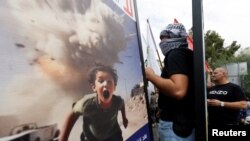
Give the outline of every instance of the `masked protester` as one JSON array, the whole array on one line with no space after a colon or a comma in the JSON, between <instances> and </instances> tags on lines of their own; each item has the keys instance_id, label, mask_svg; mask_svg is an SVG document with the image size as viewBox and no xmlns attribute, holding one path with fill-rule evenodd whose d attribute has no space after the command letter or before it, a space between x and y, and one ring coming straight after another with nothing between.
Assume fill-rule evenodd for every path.
<instances>
[{"instance_id":1,"label":"masked protester","mask_svg":"<svg viewBox=\"0 0 250 141\"><path fill-rule=\"evenodd\" d=\"M161 38L160 46L161 50L165 57L164 60L164 67L162 70L161 77L155 74L152 68L145 68L146 78L151 82L159 89L159 93L158 104L160 114L159 125L159 133L161 141L195 141L194 124L194 119L195 111L194 102L193 61L193 53L188 47L187 39L187 35L185 27L180 23L173 24L169 24L160 34L160 40Z\"/></svg>"}]
</instances>

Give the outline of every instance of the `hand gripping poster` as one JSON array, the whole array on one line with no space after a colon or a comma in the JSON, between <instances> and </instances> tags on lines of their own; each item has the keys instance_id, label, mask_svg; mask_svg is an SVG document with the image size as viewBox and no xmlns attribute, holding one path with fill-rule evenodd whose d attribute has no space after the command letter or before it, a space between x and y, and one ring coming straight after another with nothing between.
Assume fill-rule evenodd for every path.
<instances>
[{"instance_id":1,"label":"hand gripping poster","mask_svg":"<svg viewBox=\"0 0 250 141\"><path fill-rule=\"evenodd\" d=\"M68 141L151 141L151 136L148 122L147 101L145 96L144 83L144 78L142 69L141 54L136 23L135 9L133 0L0 0L0 75L0 141L49 141L53 140Z\"/></svg>"}]
</instances>

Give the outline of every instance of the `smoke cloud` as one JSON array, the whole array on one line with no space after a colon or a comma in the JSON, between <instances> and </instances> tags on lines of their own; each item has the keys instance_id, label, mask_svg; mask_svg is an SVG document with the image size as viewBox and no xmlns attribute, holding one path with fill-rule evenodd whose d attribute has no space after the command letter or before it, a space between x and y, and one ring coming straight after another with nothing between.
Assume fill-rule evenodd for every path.
<instances>
[{"instance_id":1,"label":"smoke cloud","mask_svg":"<svg viewBox=\"0 0 250 141\"><path fill-rule=\"evenodd\" d=\"M126 45L126 41L125 34L123 30L123 19L113 11L104 3L100 0L31 0L8 0L8 4L5 13L10 15L1 23L5 23L15 42L13 44L18 48L20 48L19 52L24 54L28 63L32 68L31 73L13 77L12 82L8 86L4 94L4 107L0 108L0 125L5 125L3 117L14 117L15 121L0 129L1 136L6 135L8 131L2 129L7 129L12 127L16 124L31 122L35 122L39 124L46 124L55 122L59 123L60 127L66 115L71 108L71 103L84 95L92 92L89 85L86 80L88 70L96 63L104 63L110 65L119 62L119 53L125 49Z\"/></svg>"}]
</instances>

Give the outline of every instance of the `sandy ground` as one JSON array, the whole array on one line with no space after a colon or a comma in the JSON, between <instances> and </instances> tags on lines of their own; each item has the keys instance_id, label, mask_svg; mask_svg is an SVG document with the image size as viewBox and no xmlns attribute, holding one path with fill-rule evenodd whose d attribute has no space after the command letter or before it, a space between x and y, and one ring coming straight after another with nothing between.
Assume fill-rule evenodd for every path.
<instances>
[{"instance_id":1,"label":"sandy ground","mask_svg":"<svg viewBox=\"0 0 250 141\"><path fill-rule=\"evenodd\" d=\"M39 117L38 119L33 117L32 115L37 114L33 112L30 112L30 114L23 117L16 116L10 115L3 116L2 114L0 117L0 137L8 136L11 129L16 126L21 124L33 122L31 123L37 123L38 126L42 126L54 123L53 121L57 121L58 127L60 130L62 126L65 118L69 110L70 112L70 107L66 106L63 107L63 105L69 105L67 104L63 103L56 107L61 108L60 112L59 110L54 110L58 112L51 112L55 114L56 115L51 115L47 117L51 119L41 120ZM144 96L142 94L133 97L126 102L126 112L129 123L128 122L128 127L125 129L123 126L120 111L118 117L118 121L121 127L123 135L124 140L128 139L131 135L132 135L139 129L147 123L148 123L148 119L146 105ZM79 140L82 129L82 122L81 118L79 118L72 130L69 139L69 141L77 141ZM41 116L42 119L45 116ZM27 119L22 119L26 117Z\"/></svg>"}]
</instances>

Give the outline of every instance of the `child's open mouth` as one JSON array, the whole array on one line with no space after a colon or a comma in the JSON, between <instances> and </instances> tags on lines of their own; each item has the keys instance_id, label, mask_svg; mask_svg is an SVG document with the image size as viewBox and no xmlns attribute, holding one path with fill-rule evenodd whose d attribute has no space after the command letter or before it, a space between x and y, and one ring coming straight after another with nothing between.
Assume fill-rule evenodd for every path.
<instances>
[{"instance_id":1,"label":"child's open mouth","mask_svg":"<svg viewBox=\"0 0 250 141\"><path fill-rule=\"evenodd\" d=\"M110 95L108 90L105 90L103 93L104 98L107 99L109 98L109 94Z\"/></svg>"}]
</instances>

